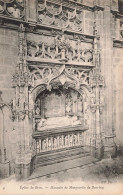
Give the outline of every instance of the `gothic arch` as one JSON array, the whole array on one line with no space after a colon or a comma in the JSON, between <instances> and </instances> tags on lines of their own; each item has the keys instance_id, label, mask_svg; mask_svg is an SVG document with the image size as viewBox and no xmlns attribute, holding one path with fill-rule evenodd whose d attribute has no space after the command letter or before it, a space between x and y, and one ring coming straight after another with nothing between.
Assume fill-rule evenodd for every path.
<instances>
[{"instance_id":1,"label":"gothic arch","mask_svg":"<svg viewBox=\"0 0 123 195\"><path fill-rule=\"evenodd\" d=\"M31 92L30 90L29 96L33 101L34 102L36 98L39 94L49 88L47 86L46 84L40 84L38 85L34 88L33 88ZM68 88L70 88L76 91L82 95L83 92L86 94L89 99L90 99L91 93L91 89L86 85L81 85L80 88L76 88L76 86L75 85L71 85L72 84L74 83L70 82L70 84L69 82L70 86L68 84ZM60 83L58 83L58 87L61 86L65 86Z\"/></svg>"}]
</instances>

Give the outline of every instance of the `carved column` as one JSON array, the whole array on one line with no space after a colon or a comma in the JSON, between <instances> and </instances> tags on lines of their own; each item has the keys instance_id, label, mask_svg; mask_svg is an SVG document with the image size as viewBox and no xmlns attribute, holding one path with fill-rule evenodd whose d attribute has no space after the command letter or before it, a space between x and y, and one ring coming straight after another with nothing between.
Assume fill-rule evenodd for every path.
<instances>
[{"instance_id":1,"label":"carved column","mask_svg":"<svg viewBox=\"0 0 123 195\"><path fill-rule=\"evenodd\" d=\"M102 76L100 75L99 68L95 68L93 71L93 77L92 75L91 85L93 89L93 96L91 98L91 104L90 106L94 120L92 124L93 129L95 126L95 131L93 131L93 135L95 139L95 143L94 140L92 141L93 145L93 149L92 153L96 158L101 159L103 155L103 148L102 141L101 122L101 114L103 106L104 106L102 101L101 100L102 97L100 96L102 88L104 87L104 81ZM95 125L94 123L95 120Z\"/></svg>"},{"instance_id":2,"label":"carved column","mask_svg":"<svg viewBox=\"0 0 123 195\"><path fill-rule=\"evenodd\" d=\"M19 30L19 50L18 57L19 55L19 60L17 65L15 74L13 76L13 86L15 89L15 101L13 101L14 105L13 105L15 116L15 120L17 124L17 130L18 134L17 141L16 162L15 160L16 167L15 171L17 180L20 180L29 177L30 173L30 164L32 156L31 147L32 140L31 139L31 128L29 119L31 116L31 110L29 110L28 97L29 77L30 79L29 72L29 71L26 64L26 44L25 29L23 25L21 23Z\"/></svg>"},{"instance_id":3,"label":"carved column","mask_svg":"<svg viewBox=\"0 0 123 195\"><path fill-rule=\"evenodd\" d=\"M6 147L4 142L5 138L5 127L4 127L6 120L5 122L4 115L5 115L4 111L4 107L8 106L3 102L1 95L2 95L2 93L0 90L0 173L3 178L9 177L9 173L10 175L9 170L10 172L9 168L10 170L9 165L10 167L9 162L6 155Z\"/></svg>"}]
</instances>

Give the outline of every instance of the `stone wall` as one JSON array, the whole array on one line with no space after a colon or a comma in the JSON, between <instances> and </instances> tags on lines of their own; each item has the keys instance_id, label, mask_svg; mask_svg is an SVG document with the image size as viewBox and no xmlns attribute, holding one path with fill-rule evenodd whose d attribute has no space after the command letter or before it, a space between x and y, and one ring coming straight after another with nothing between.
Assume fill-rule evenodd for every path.
<instances>
[{"instance_id":1,"label":"stone wall","mask_svg":"<svg viewBox=\"0 0 123 195\"><path fill-rule=\"evenodd\" d=\"M12 88L11 81L13 73L14 75L16 64L17 66L18 50L18 32L14 30L12 30L5 28L0 28L0 89L1 89L3 93L2 96L5 102L10 102L10 100L12 100L14 96L14 91Z\"/></svg>"},{"instance_id":2,"label":"stone wall","mask_svg":"<svg viewBox=\"0 0 123 195\"><path fill-rule=\"evenodd\" d=\"M14 74L16 65L17 65L18 53L18 33L17 31L4 28L0 28L0 89L2 92L2 98L4 102L9 103L14 97L14 89L12 88L12 84L11 79L12 81L12 75ZM6 154L7 158L6 160L11 162L10 165L10 173L11 175L14 171L14 162L16 153L15 152L15 145L16 137L14 127L10 119L10 114L11 114L8 108L4 108L4 122L5 120L4 127L4 131L5 135L4 136L5 138L4 143L5 141ZM0 123L0 128L1 126L1 124L2 120Z\"/></svg>"},{"instance_id":3,"label":"stone wall","mask_svg":"<svg viewBox=\"0 0 123 195\"><path fill-rule=\"evenodd\" d=\"M123 65L123 52L121 48L116 48L116 46L113 50L113 77L114 95L114 102L113 106L114 112L114 118L113 123L114 129L116 129L117 144L123 145L123 136L122 132L123 124Z\"/></svg>"}]
</instances>

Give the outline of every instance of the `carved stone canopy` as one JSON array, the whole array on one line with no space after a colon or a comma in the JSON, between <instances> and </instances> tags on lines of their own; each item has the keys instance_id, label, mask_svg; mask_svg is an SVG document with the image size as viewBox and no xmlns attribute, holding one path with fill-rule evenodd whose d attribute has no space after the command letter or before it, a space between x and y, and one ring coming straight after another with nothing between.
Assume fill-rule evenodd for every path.
<instances>
[{"instance_id":1,"label":"carved stone canopy","mask_svg":"<svg viewBox=\"0 0 123 195\"><path fill-rule=\"evenodd\" d=\"M79 70L75 68L69 67L65 67L65 65L63 65L59 67L51 67L43 68L39 67L31 66L31 74L33 86L32 89L33 89L39 85L46 85L47 89L51 90L51 89L55 84L56 83L60 83L60 85L70 85L75 86L76 89L79 89L81 85L84 85L89 87L89 74L90 70L88 69L81 69Z\"/></svg>"}]
</instances>

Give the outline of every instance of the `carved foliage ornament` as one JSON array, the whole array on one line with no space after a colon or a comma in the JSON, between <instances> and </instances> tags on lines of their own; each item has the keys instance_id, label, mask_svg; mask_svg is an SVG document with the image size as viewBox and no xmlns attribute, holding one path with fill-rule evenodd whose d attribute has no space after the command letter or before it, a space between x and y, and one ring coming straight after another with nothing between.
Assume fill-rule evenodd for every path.
<instances>
[{"instance_id":1,"label":"carved foliage ornament","mask_svg":"<svg viewBox=\"0 0 123 195\"><path fill-rule=\"evenodd\" d=\"M33 111L31 110L21 110L19 111L13 111L12 113L12 117L11 118L13 121L17 119L20 120L24 120L27 114L28 116L28 118L31 119L33 118Z\"/></svg>"},{"instance_id":2,"label":"carved foliage ornament","mask_svg":"<svg viewBox=\"0 0 123 195\"><path fill-rule=\"evenodd\" d=\"M104 86L104 79L100 72L98 68L93 69L93 72L91 72L90 77L90 84L92 88L96 88L98 92L96 96L93 90L93 93L91 94L90 101L91 99L90 106L92 113L95 113L97 109L98 110L99 110L100 113L102 113L104 106L104 96L103 92Z\"/></svg>"},{"instance_id":3,"label":"carved foliage ornament","mask_svg":"<svg viewBox=\"0 0 123 195\"><path fill-rule=\"evenodd\" d=\"M14 18L21 19L24 17L24 0L0 0L0 14L9 16Z\"/></svg>"},{"instance_id":4,"label":"carved foliage ornament","mask_svg":"<svg viewBox=\"0 0 123 195\"><path fill-rule=\"evenodd\" d=\"M99 86L102 87L100 86L104 87L104 79L99 70L99 69L96 68L92 70L94 71L91 72L91 76L89 77L91 77L90 81L91 87L95 87Z\"/></svg>"},{"instance_id":5,"label":"carved foliage ornament","mask_svg":"<svg viewBox=\"0 0 123 195\"><path fill-rule=\"evenodd\" d=\"M38 43L29 41L27 41L27 53L28 57L43 58L50 59L63 60L67 61L84 62L88 62L92 63L93 59L93 51L92 46L84 49L81 40L79 39L76 41L72 41L64 37L66 36L62 35L58 35L53 39L51 43L49 42L42 41Z\"/></svg>"},{"instance_id":6,"label":"carved foliage ornament","mask_svg":"<svg viewBox=\"0 0 123 195\"><path fill-rule=\"evenodd\" d=\"M20 70L18 71L13 75L12 80L12 85L13 87L20 86L18 87L23 86L28 86L32 85L32 81L30 72L28 71L25 72Z\"/></svg>"},{"instance_id":7,"label":"carved foliage ornament","mask_svg":"<svg viewBox=\"0 0 123 195\"><path fill-rule=\"evenodd\" d=\"M47 0L39 0L38 3L38 18L40 23L48 25L53 25L57 26L61 28L66 28L78 31L82 31L82 18L83 14L82 11L78 10L75 9L77 8L71 8L63 6L61 2L57 3L57 4Z\"/></svg>"}]
</instances>

